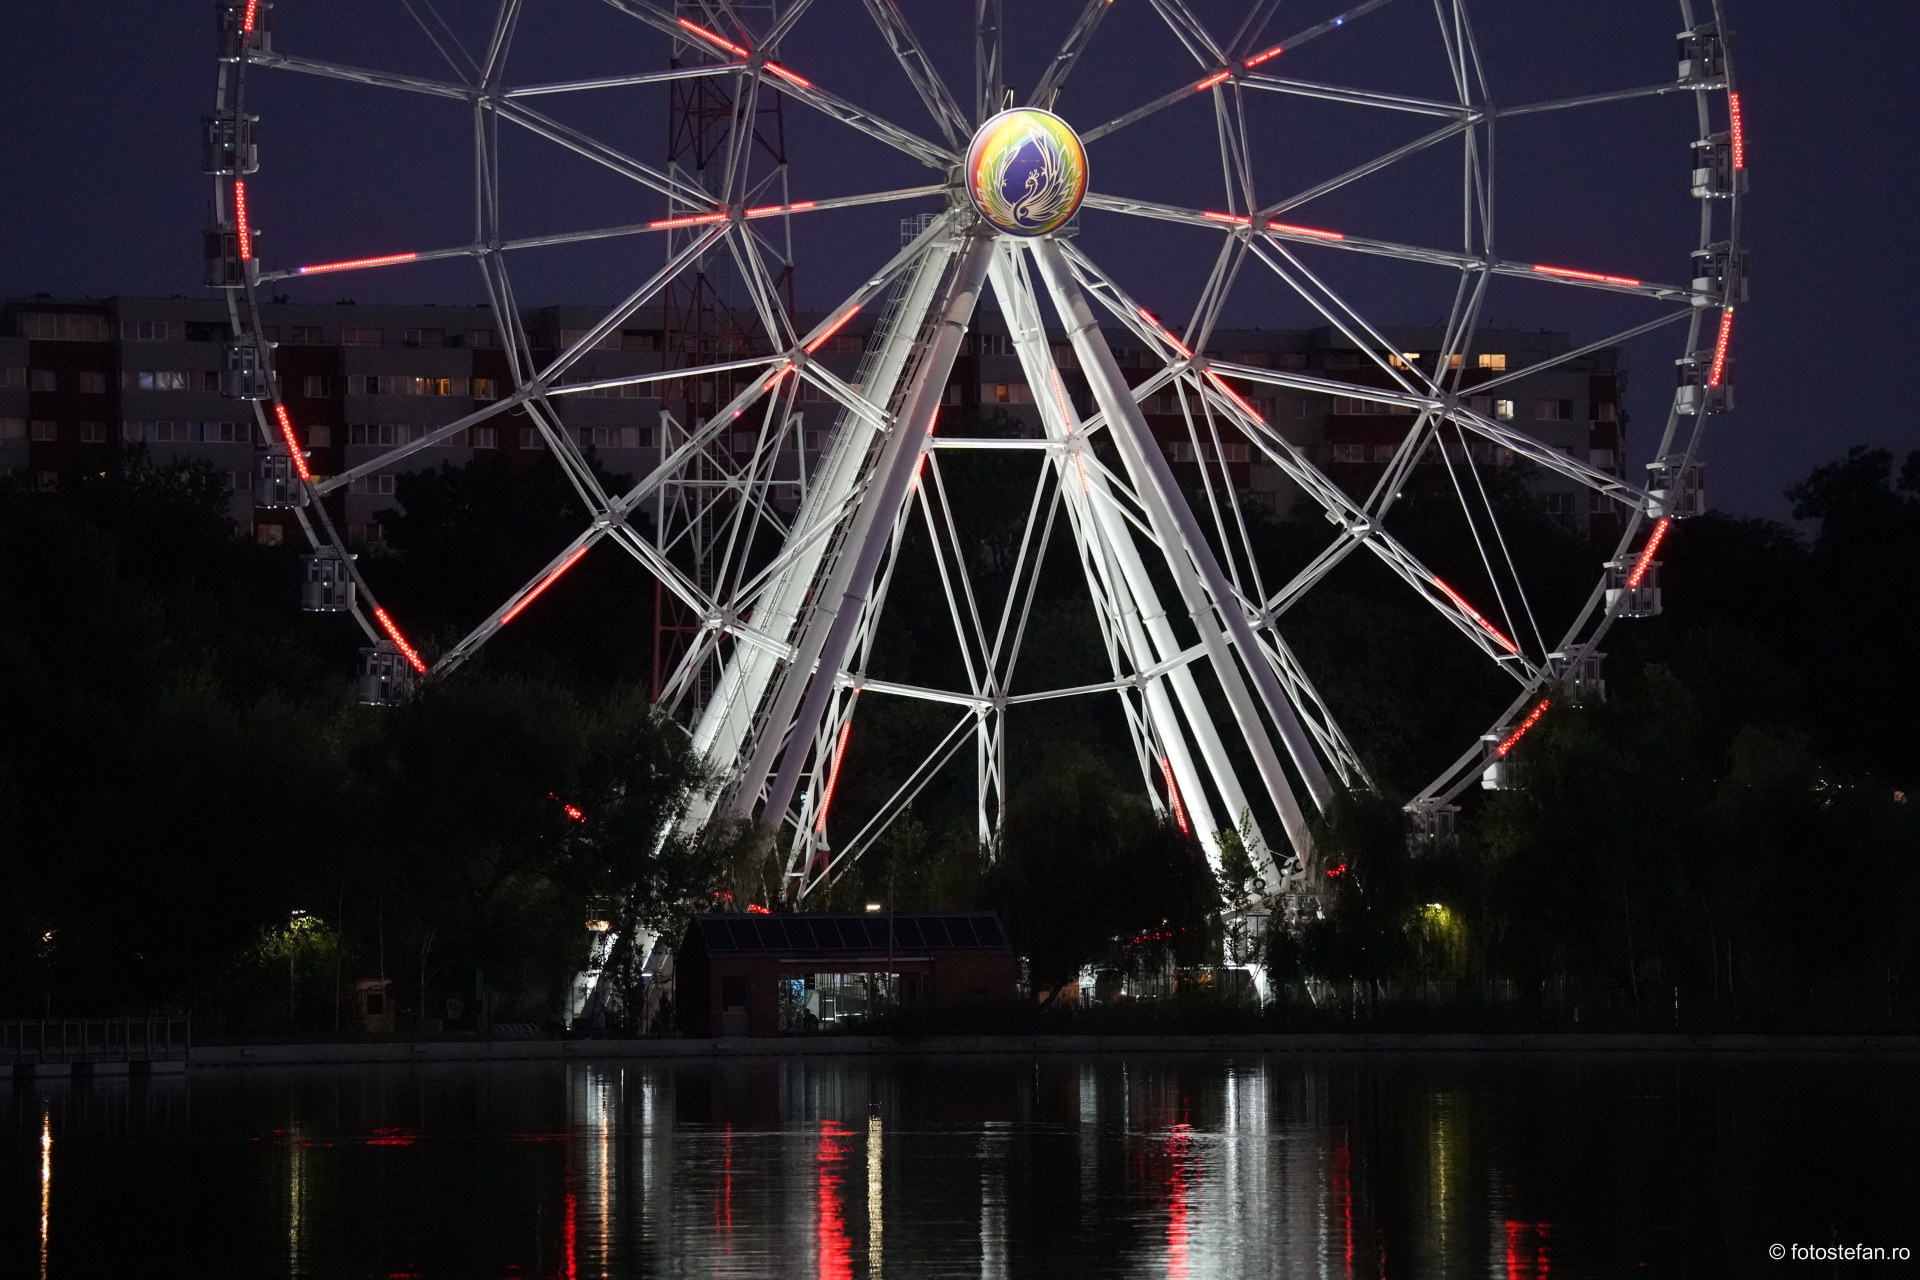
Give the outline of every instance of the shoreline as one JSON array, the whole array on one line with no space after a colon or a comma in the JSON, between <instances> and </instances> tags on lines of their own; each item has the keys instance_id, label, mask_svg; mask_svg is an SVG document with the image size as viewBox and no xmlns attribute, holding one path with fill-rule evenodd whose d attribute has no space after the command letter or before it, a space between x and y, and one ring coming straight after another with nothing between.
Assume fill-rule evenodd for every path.
<instances>
[{"instance_id":1,"label":"shoreline","mask_svg":"<svg viewBox=\"0 0 1920 1280\"><path fill-rule=\"evenodd\" d=\"M1310 1033L931 1036L907 1040L884 1036L785 1037L697 1039L444 1041L193 1046L187 1061L188 1070L226 1070L260 1066L558 1061L662 1061L808 1057L1085 1056L1167 1054L1461 1053L1806 1054L1880 1057L1920 1055L1920 1035L1813 1035L1661 1033Z\"/></svg>"}]
</instances>

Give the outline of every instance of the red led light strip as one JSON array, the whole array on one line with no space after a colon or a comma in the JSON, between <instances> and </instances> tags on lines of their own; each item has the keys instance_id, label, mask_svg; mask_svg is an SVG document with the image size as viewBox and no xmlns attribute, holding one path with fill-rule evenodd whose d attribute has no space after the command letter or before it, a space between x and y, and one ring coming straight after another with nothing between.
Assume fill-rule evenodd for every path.
<instances>
[{"instance_id":1,"label":"red led light strip","mask_svg":"<svg viewBox=\"0 0 1920 1280\"><path fill-rule=\"evenodd\" d=\"M1216 374L1209 370L1208 376L1215 386L1226 395L1252 419L1265 425L1265 420L1252 405Z\"/></svg>"},{"instance_id":2,"label":"red led light strip","mask_svg":"<svg viewBox=\"0 0 1920 1280\"><path fill-rule=\"evenodd\" d=\"M1242 69L1250 69L1284 53L1284 46L1277 45L1248 59L1240 65ZM1223 82L1233 73L1233 69L1228 67L1196 83L1193 88L1194 93L1203 91Z\"/></svg>"},{"instance_id":3,"label":"red led light strip","mask_svg":"<svg viewBox=\"0 0 1920 1280\"><path fill-rule=\"evenodd\" d=\"M1223 70L1199 82L1195 86L1196 92L1205 90L1226 80L1231 73L1227 70Z\"/></svg>"},{"instance_id":4,"label":"red led light strip","mask_svg":"<svg viewBox=\"0 0 1920 1280\"><path fill-rule=\"evenodd\" d=\"M815 828L816 832L824 832L829 809L833 799L841 766L851 727L851 721L844 722L840 731L832 760L826 788L822 800Z\"/></svg>"},{"instance_id":5,"label":"red led light strip","mask_svg":"<svg viewBox=\"0 0 1920 1280\"><path fill-rule=\"evenodd\" d=\"M1346 237L1341 233L1270 221L1266 226L1269 231L1330 241L1343 241Z\"/></svg>"},{"instance_id":6,"label":"red led light strip","mask_svg":"<svg viewBox=\"0 0 1920 1280\"><path fill-rule=\"evenodd\" d=\"M427 671L426 665L418 653L405 638L384 608L376 607L374 611L375 619L382 629L416 672L423 674Z\"/></svg>"},{"instance_id":7,"label":"red led light strip","mask_svg":"<svg viewBox=\"0 0 1920 1280\"><path fill-rule=\"evenodd\" d=\"M258 14L259 0L248 0L243 17L242 28L243 32L250 35L254 30Z\"/></svg>"},{"instance_id":8,"label":"red led light strip","mask_svg":"<svg viewBox=\"0 0 1920 1280\"><path fill-rule=\"evenodd\" d=\"M676 20L682 28L718 47L744 58L749 57L749 51L698 25L684 18Z\"/></svg>"},{"instance_id":9,"label":"red led light strip","mask_svg":"<svg viewBox=\"0 0 1920 1280\"><path fill-rule=\"evenodd\" d=\"M761 915L771 915L771 909L759 903L748 903L745 909L747 913Z\"/></svg>"},{"instance_id":10,"label":"red led light strip","mask_svg":"<svg viewBox=\"0 0 1920 1280\"><path fill-rule=\"evenodd\" d=\"M850 321L861 309L860 304L852 306L805 346L804 350L809 354L814 352Z\"/></svg>"},{"instance_id":11,"label":"red led light strip","mask_svg":"<svg viewBox=\"0 0 1920 1280\"><path fill-rule=\"evenodd\" d=\"M1517 656L1521 653L1519 647L1478 612L1447 584L1436 576L1430 579L1441 592L1505 649Z\"/></svg>"},{"instance_id":12,"label":"red led light strip","mask_svg":"<svg viewBox=\"0 0 1920 1280\"><path fill-rule=\"evenodd\" d=\"M415 252L402 253L299 267L296 274L305 275L384 266L414 261L420 256Z\"/></svg>"},{"instance_id":13,"label":"red led light strip","mask_svg":"<svg viewBox=\"0 0 1920 1280\"><path fill-rule=\"evenodd\" d=\"M1136 308L1138 314L1164 339L1180 352L1183 357L1191 358L1192 352L1188 347L1163 327L1154 316L1143 308Z\"/></svg>"},{"instance_id":14,"label":"red led light strip","mask_svg":"<svg viewBox=\"0 0 1920 1280\"><path fill-rule=\"evenodd\" d=\"M1539 720L1551 704L1551 699L1542 699L1521 722L1495 749L1495 755L1503 759L1521 739Z\"/></svg>"},{"instance_id":15,"label":"red led light strip","mask_svg":"<svg viewBox=\"0 0 1920 1280\"><path fill-rule=\"evenodd\" d=\"M769 62L764 64L767 71L800 88L812 88L811 82L788 70L774 63Z\"/></svg>"},{"instance_id":16,"label":"red led light strip","mask_svg":"<svg viewBox=\"0 0 1920 1280\"><path fill-rule=\"evenodd\" d=\"M1160 766L1177 823L1183 834L1191 833L1184 807L1167 756L1160 759Z\"/></svg>"},{"instance_id":17,"label":"red led light strip","mask_svg":"<svg viewBox=\"0 0 1920 1280\"><path fill-rule=\"evenodd\" d=\"M1638 286L1643 283L1638 279L1536 264L1530 268L1536 273L1556 277L1599 283L1628 286Z\"/></svg>"},{"instance_id":18,"label":"red led light strip","mask_svg":"<svg viewBox=\"0 0 1920 1280\"><path fill-rule=\"evenodd\" d=\"M786 363L771 375L763 384L760 390L762 394L768 393L774 390L785 377L790 373L794 366L790 363Z\"/></svg>"},{"instance_id":19,"label":"red led light strip","mask_svg":"<svg viewBox=\"0 0 1920 1280\"><path fill-rule=\"evenodd\" d=\"M1668 531L1671 522L1669 518L1662 518L1655 525L1642 549L1633 569L1626 582L1628 589L1637 589L1653 564L1652 558Z\"/></svg>"},{"instance_id":20,"label":"red led light strip","mask_svg":"<svg viewBox=\"0 0 1920 1280\"><path fill-rule=\"evenodd\" d=\"M1739 93L1729 93L1730 123L1733 166L1735 170L1744 170L1744 131Z\"/></svg>"},{"instance_id":21,"label":"red led light strip","mask_svg":"<svg viewBox=\"0 0 1920 1280\"><path fill-rule=\"evenodd\" d=\"M252 258L251 233L248 216L244 181L236 178L233 185L235 216L239 257L243 265Z\"/></svg>"},{"instance_id":22,"label":"red led light strip","mask_svg":"<svg viewBox=\"0 0 1920 1280\"><path fill-rule=\"evenodd\" d=\"M504 626L510 622L587 553L589 547L583 546L578 548L564 561L543 579L506 613L501 619L500 625Z\"/></svg>"},{"instance_id":23,"label":"red led light strip","mask_svg":"<svg viewBox=\"0 0 1920 1280\"><path fill-rule=\"evenodd\" d=\"M300 479L305 482L311 482L312 475L287 411L284 405L276 403L274 408L282 436Z\"/></svg>"},{"instance_id":24,"label":"red led light strip","mask_svg":"<svg viewBox=\"0 0 1920 1280\"><path fill-rule=\"evenodd\" d=\"M816 207L816 202L806 201L783 205L765 206L746 209L744 215L748 219L754 219L792 212L808 210Z\"/></svg>"},{"instance_id":25,"label":"red led light strip","mask_svg":"<svg viewBox=\"0 0 1920 1280\"><path fill-rule=\"evenodd\" d=\"M1220 212L1208 211L1203 211L1203 216L1207 219L1234 225L1250 225L1251 221L1250 217L1234 215Z\"/></svg>"},{"instance_id":26,"label":"red led light strip","mask_svg":"<svg viewBox=\"0 0 1920 1280\"><path fill-rule=\"evenodd\" d=\"M729 215L724 212L712 213L679 217L656 221L648 223L648 229L670 229L687 226L709 224L725 221Z\"/></svg>"},{"instance_id":27,"label":"red led light strip","mask_svg":"<svg viewBox=\"0 0 1920 1280\"><path fill-rule=\"evenodd\" d=\"M1733 309L1727 306L1723 311L1708 381L1709 388L1716 388L1720 386L1724 375L1733 317Z\"/></svg>"}]
</instances>

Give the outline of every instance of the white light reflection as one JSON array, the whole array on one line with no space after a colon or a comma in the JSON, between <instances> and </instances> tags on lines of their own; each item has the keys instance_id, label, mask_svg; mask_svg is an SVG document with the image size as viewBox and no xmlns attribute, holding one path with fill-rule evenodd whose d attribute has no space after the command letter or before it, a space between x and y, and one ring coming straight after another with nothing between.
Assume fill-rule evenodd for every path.
<instances>
[{"instance_id":1,"label":"white light reflection","mask_svg":"<svg viewBox=\"0 0 1920 1280\"><path fill-rule=\"evenodd\" d=\"M1010 1142L1006 1122L987 1121L979 1145L979 1157L981 1164L980 1216L981 1280L1007 1280L1006 1228L1006 1199L1004 1157Z\"/></svg>"},{"instance_id":2,"label":"white light reflection","mask_svg":"<svg viewBox=\"0 0 1920 1280\"><path fill-rule=\"evenodd\" d=\"M868 1257L868 1280L880 1280L883 1274L883 1135L881 1118L876 1114L869 1117L867 1145L868 1226L869 1230Z\"/></svg>"},{"instance_id":3,"label":"white light reflection","mask_svg":"<svg viewBox=\"0 0 1920 1280\"><path fill-rule=\"evenodd\" d=\"M40 1169L40 1217L39 1221L40 1245L40 1280L47 1280L48 1273L49 1247L52 1136L50 1102L44 1102L43 1107L43 1122L40 1137L41 1164Z\"/></svg>"},{"instance_id":4,"label":"white light reflection","mask_svg":"<svg viewBox=\"0 0 1920 1280\"><path fill-rule=\"evenodd\" d=\"M290 1120L286 1133L289 1156L289 1176L288 1189L289 1203L288 1238L290 1274L299 1274L302 1250L303 1218L305 1183L306 1141L298 1125Z\"/></svg>"}]
</instances>

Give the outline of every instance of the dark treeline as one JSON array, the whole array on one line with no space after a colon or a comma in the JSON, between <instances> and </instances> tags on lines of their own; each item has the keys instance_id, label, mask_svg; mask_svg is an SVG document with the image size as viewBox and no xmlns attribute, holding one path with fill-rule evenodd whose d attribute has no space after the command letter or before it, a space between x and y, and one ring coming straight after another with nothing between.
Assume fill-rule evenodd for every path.
<instances>
[{"instance_id":1,"label":"dark treeline","mask_svg":"<svg viewBox=\"0 0 1920 1280\"><path fill-rule=\"evenodd\" d=\"M296 611L297 553L235 536L213 474L115 451L89 459L50 494L0 486L0 988L10 1016L184 1009L231 1029L332 1028L356 979L389 978L404 1026L473 1011L477 994L494 1020L545 1017L583 956L586 904L609 902L625 923L667 924L720 889L765 901L775 876L734 834L655 844L662 821L703 778L677 729L647 703L654 585L627 557L593 554L460 672L397 709L356 706L347 680L362 637L349 619ZM1668 1019L1677 988L1689 1015L1748 1025L1912 1019L1920 877L1915 689L1898 662L1920 613L1920 460L1858 450L1807 477L1790 495L1806 530L1710 514L1679 526L1663 550L1666 613L1613 630L1603 705L1556 706L1514 753L1517 790L1467 793L1456 840L1410 850L1398 804L1481 729L1503 681L1378 565L1354 556L1290 615L1289 640L1376 775L1378 794L1349 795L1320 825L1330 884L1327 919L1269 941L1264 959L1283 996L1382 1002L1417 991L1510 992L1596 1017ZM993 906L1008 919L1042 993L1093 965L1218 958L1222 904L1244 894L1243 862L1217 885L1197 845L1150 809L1112 699L1073 699L1010 715L1009 794L998 848L980 844L969 771L950 769L820 898L820 905ZM403 477L386 549L365 571L430 652L530 576L579 523L573 496L556 471L478 464ZM910 528L870 670L877 678L954 682L960 663L932 546ZM1104 653L1071 550L1057 544L1041 566L1015 691L1103 678ZM936 493L978 530L957 566L985 602L1013 582L1013 537L1035 484L1002 455L946 464ZM928 749L952 724L928 704L863 697L834 821L853 832L899 782L886 767ZM1543 615L1562 618L1593 584L1596 550L1512 491L1492 494ZM1437 569L1471 590L1473 546L1447 495L1409 490L1395 527ZM1254 531L1259 569L1274 583L1326 543L1318 517L1267 518Z\"/></svg>"}]
</instances>

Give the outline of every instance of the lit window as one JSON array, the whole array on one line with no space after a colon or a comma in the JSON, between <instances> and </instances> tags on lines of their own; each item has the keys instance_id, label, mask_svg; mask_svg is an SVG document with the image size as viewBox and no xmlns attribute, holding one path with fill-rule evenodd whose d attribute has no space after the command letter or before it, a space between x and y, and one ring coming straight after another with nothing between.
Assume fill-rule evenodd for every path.
<instances>
[{"instance_id":1,"label":"lit window","mask_svg":"<svg viewBox=\"0 0 1920 1280\"><path fill-rule=\"evenodd\" d=\"M1494 408L1494 416L1498 419L1504 421L1512 420L1515 414L1514 403L1511 399L1498 399L1493 402Z\"/></svg>"},{"instance_id":2,"label":"lit window","mask_svg":"<svg viewBox=\"0 0 1920 1280\"><path fill-rule=\"evenodd\" d=\"M267 524L263 523L256 526L256 538L259 545L264 546L278 546L283 544L285 531L283 526L276 524Z\"/></svg>"},{"instance_id":3,"label":"lit window","mask_svg":"<svg viewBox=\"0 0 1920 1280\"><path fill-rule=\"evenodd\" d=\"M1503 371L1507 368L1507 356L1503 353L1480 353L1477 358L1477 367L1484 370Z\"/></svg>"},{"instance_id":4,"label":"lit window","mask_svg":"<svg viewBox=\"0 0 1920 1280\"><path fill-rule=\"evenodd\" d=\"M497 398L495 379L475 377L471 380L472 392L472 398L478 400L492 400Z\"/></svg>"}]
</instances>

